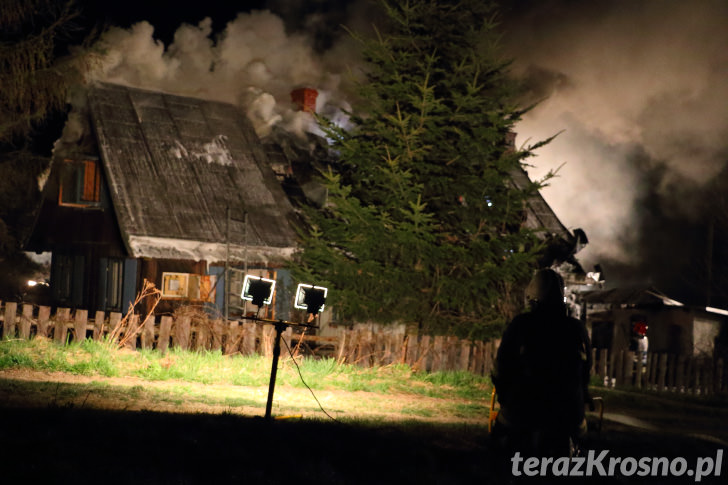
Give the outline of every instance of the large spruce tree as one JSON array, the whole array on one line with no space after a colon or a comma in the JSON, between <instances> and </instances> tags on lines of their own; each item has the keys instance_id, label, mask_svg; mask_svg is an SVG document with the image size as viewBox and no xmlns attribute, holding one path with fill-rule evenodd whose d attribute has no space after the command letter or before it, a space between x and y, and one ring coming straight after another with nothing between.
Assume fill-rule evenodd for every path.
<instances>
[{"instance_id":1,"label":"large spruce tree","mask_svg":"<svg viewBox=\"0 0 728 485\"><path fill-rule=\"evenodd\" d=\"M508 175L532 152L515 150L508 141L522 112L513 102L514 86L507 76L507 63L499 56L493 6L481 0L384 0L385 22L378 26L375 35L360 39L366 61L365 78L359 85L360 100L352 112L353 129L345 130L323 120L322 125L331 139L337 162L321 173L329 195L324 209L308 208L305 212L309 226L294 268L295 276L331 286L331 302L346 321L405 322L430 332L482 338L497 331L517 310L521 291L514 291L530 275L540 247L534 234L522 228L525 200L537 186L523 190L516 189Z\"/></svg>"}]
</instances>

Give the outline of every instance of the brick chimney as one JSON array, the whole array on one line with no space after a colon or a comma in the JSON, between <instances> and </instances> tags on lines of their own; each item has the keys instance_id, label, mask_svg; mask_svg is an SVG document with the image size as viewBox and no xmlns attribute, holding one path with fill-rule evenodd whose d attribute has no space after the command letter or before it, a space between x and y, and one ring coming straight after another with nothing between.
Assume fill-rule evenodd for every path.
<instances>
[{"instance_id":1,"label":"brick chimney","mask_svg":"<svg viewBox=\"0 0 728 485\"><path fill-rule=\"evenodd\" d=\"M304 87L295 89L291 93L291 100L297 107L299 111L315 113L316 109L316 100L319 92L312 88Z\"/></svg>"}]
</instances>

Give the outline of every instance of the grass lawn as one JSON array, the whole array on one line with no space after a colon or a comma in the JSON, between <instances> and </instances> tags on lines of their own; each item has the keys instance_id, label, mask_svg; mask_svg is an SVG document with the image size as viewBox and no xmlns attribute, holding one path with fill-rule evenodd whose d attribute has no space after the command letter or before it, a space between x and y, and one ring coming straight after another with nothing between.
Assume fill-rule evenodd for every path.
<instances>
[{"instance_id":1,"label":"grass lawn","mask_svg":"<svg viewBox=\"0 0 728 485\"><path fill-rule=\"evenodd\" d=\"M399 365L373 369L342 365L330 360L297 359L301 373L315 395L301 382L301 377L291 358L281 360L272 413L283 420L263 420L271 361L261 357L226 357L218 353L170 352L166 353L121 351L99 343L85 342L64 348L47 341L0 341L0 483L189 484L302 484L420 484L543 483L531 476L519 481L493 462L494 450L487 431L487 409L491 388L488 380L463 373L423 374ZM648 431L607 421L601 434L590 433L585 450L608 450L611 456L648 456L689 457L714 456L721 446L686 432L699 424L702 429L726 429L726 407L722 401L594 389L605 398L608 413L628 413L659 428ZM551 479L557 483L694 483L686 478L617 476ZM700 483L725 483L728 464L724 464L723 476L704 478Z\"/></svg>"}]
</instances>

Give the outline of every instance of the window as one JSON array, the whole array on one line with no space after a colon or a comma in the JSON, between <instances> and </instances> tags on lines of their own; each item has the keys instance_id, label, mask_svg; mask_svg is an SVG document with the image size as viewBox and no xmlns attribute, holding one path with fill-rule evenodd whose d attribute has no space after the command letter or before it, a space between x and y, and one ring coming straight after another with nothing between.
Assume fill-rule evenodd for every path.
<instances>
[{"instance_id":1,"label":"window","mask_svg":"<svg viewBox=\"0 0 728 485\"><path fill-rule=\"evenodd\" d=\"M99 164L97 160L86 160L82 161L68 160L64 160L61 170L61 178L59 192L59 205L76 206L84 207L98 205L100 198L101 177Z\"/></svg>"},{"instance_id":2,"label":"window","mask_svg":"<svg viewBox=\"0 0 728 485\"><path fill-rule=\"evenodd\" d=\"M99 309L107 311L119 311L123 310L122 305L124 278L124 260L117 258L99 258L98 262L99 272L97 304Z\"/></svg>"},{"instance_id":3,"label":"window","mask_svg":"<svg viewBox=\"0 0 728 485\"><path fill-rule=\"evenodd\" d=\"M188 286L189 274L185 273L176 273L164 272L162 279L162 296L166 298L187 298L188 292Z\"/></svg>"},{"instance_id":4,"label":"window","mask_svg":"<svg viewBox=\"0 0 728 485\"><path fill-rule=\"evenodd\" d=\"M108 308L121 309L122 300L123 278L123 260L119 259L110 259L108 262L106 278L107 276L106 289L106 304Z\"/></svg>"},{"instance_id":5,"label":"window","mask_svg":"<svg viewBox=\"0 0 728 485\"><path fill-rule=\"evenodd\" d=\"M162 295L164 298L177 299L187 299L201 301L215 302L216 291L215 287L216 279L216 275L203 275L184 273L180 273L164 272L162 276Z\"/></svg>"}]
</instances>

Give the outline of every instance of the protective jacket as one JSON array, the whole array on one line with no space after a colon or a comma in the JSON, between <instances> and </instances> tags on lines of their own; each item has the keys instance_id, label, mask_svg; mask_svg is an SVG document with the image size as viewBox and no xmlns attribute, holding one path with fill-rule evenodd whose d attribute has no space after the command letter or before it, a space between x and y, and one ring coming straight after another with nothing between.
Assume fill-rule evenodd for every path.
<instances>
[{"instance_id":1,"label":"protective jacket","mask_svg":"<svg viewBox=\"0 0 728 485\"><path fill-rule=\"evenodd\" d=\"M497 355L492 377L501 407L500 422L525 430L567 430L571 433L578 433L584 419L585 405L588 400L588 384L592 364L590 340L584 324L576 319L569 317L563 304L553 304L547 306L543 305L516 317L505 330Z\"/></svg>"}]
</instances>

